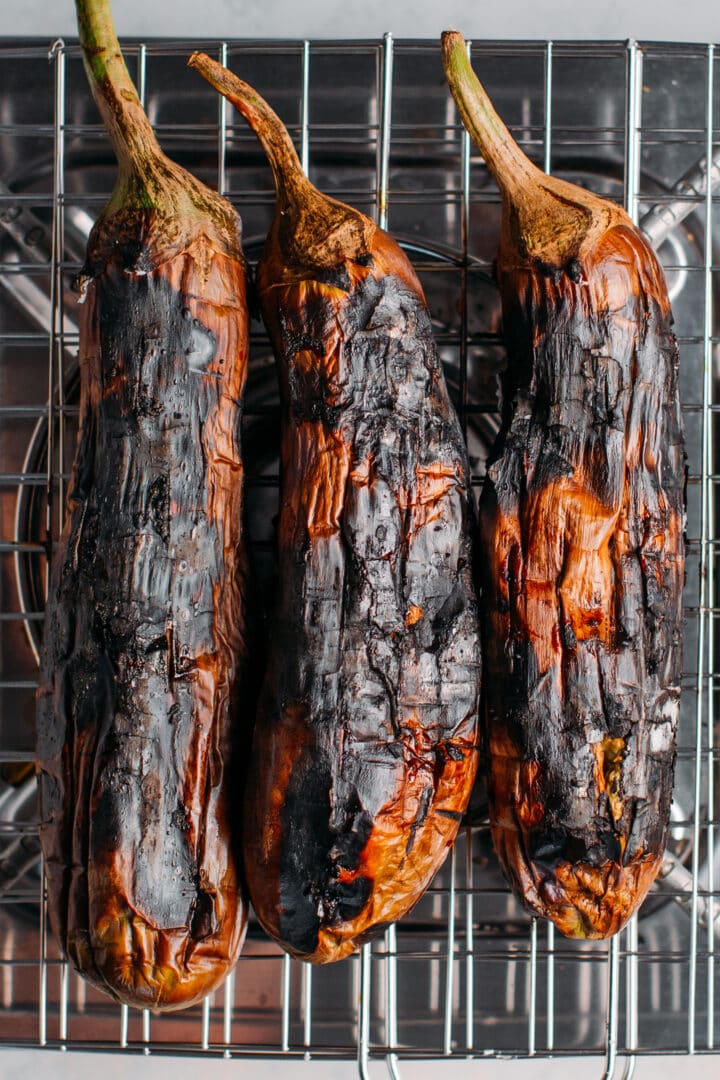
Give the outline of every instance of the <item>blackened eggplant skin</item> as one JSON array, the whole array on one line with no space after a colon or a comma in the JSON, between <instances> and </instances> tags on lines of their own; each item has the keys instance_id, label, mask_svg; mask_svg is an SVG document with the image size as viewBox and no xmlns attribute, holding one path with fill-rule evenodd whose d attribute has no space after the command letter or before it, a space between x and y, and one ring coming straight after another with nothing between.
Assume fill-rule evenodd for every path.
<instances>
[{"instance_id":1,"label":"blackened eggplant skin","mask_svg":"<svg viewBox=\"0 0 720 1080\"><path fill-rule=\"evenodd\" d=\"M472 506L465 446L448 396L421 286L398 244L362 214L317 192L303 175L287 131L262 98L207 57L196 55L190 62L245 115L268 152L278 192L277 210L256 277L262 311L278 359L283 406L279 544L279 590L267 672L256 724L245 802L244 865L252 904L264 928L291 954L316 963L339 960L409 910L422 894L447 854L467 805L476 770L480 665L479 620L471 573Z\"/></svg>"},{"instance_id":2,"label":"blackened eggplant skin","mask_svg":"<svg viewBox=\"0 0 720 1080\"><path fill-rule=\"evenodd\" d=\"M486 679L484 721L488 754L491 825L495 848L514 891L534 912L552 920L569 937L606 938L617 932L642 902L661 864L671 804L681 670L685 455L678 389L678 357L664 275L652 251L621 209L577 187L544 175L519 151L471 70L462 36L443 34L445 69L462 116L499 185L503 201L502 231L497 266L509 360L503 387L503 421L480 501Z\"/></svg>"},{"instance_id":3,"label":"blackened eggplant skin","mask_svg":"<svg viewBox=\"0 0 720 1080\"><path fill-rule=\"evenodd\" d=\"M80 330L81 419L64 531L53 564L47 611L38 717L40 832L47 873L49 914L59 946L81 974L120 1002L163 1011L190 1006L219 984L238 958L248 916L232 848L230 752L246 649L240 403L246 373L248 324L239 220L231 206L162 155L126 71L105 2L77 0L89 80L117 151L120 168L116 191L89 239Z\"/></svg>"}]
</instances>

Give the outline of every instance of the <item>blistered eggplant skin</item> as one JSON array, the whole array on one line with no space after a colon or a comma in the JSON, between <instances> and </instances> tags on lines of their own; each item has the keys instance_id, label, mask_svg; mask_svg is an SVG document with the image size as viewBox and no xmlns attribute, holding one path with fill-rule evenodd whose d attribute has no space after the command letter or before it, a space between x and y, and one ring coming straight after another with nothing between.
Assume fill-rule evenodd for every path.
<instances>
[{"instance_id":1,"label":"blistered eggplant skin","mask_svg":"<svg viewBox=\"0 0 720 1080\"><path fill-rule=\"evenodd\" d=\"M670 814L681 676L685 457L678 387L678 356L665 280L655 255L622 209L576 186L541 172L517 147L473 73L462 36L453 31L442 36L446 74L463 119L501 190L503 213L497 265L509 362L502 389L503 421L480 500L485 655L484 734L487 745L491 826L496 852L519 899L570 937L605 938L615 934L639 907L660 867Z\"/></svg>"},{"instance_id":2,"label":"blistered eggplant skin","mask_svg":"<svg viewBox=\"0 0 720 1080\"><path fill-rule=\"evenodd\" d=\"M329 274L286 282L288 271L270 244L258 277L263 313L280 364L284 403L279 554L280 587L267 676L259 710L246 797L245 866L252 903L264 927L293 954L319 963L342 958L413 906L448 853L469 797L477 764L477 717L480 665L478 616L471 578L469 535L472 523L466 456L459 425L450 406L419 282L393 241L378 230L362 264L348 260Z\"/></svg>"},{"instance_id":3,"label":"blistered eggplant skin","mask_svg":"<svg viewBox=\"0 0 720 1080\"><path fill-rule=\"evenodd\" d=\"M241 262L194 248L149 274L130 274L116 257L89 283L81 330L82 416L67 522L56 558L48 605L38 727L41 835L46 862L50 919L63 951L86 977L124 1003L163 1009L188 1006L215 986L237 958L247 915L231 849L229 753L244 643L245 564L241 546L242 476L239 441L240 399L245 376L247 323Z\"/></svg>"},{"instance_id":4,"label":"blistered eggplant skin","mask_svg":"<svg viewBox=\"0 0 720 1080\"><path fill-rule=\"evenodd\" d=\"M481 497L482 565L485 571L486 730L493 839L507 875L524 901L570 936L607 937L618 931L640 904L657 873L665 844L671 802L681 670L684 501L684 451L677 383L678 358L662 271L635 229L621 226L610 229L584 261L555 274L540 266L501 268L500 281L510 352L506 383L507 421Z\"/></svg>"}]
</instances>

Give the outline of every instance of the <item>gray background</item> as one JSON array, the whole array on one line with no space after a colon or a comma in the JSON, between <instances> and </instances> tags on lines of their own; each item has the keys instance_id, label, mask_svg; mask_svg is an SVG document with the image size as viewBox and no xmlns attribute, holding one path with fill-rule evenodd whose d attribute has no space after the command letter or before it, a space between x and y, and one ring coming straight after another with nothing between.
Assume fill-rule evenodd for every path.
<instances>
[{"instance_id":1,"label":"gray background","mask_svg":"<svg viewBox=\"0 0 720 1080\"><path fill-rule=\"evenodd\" d=\"M390 30L398 37L435 37L452 25L468 36L491 38L574 38L672 40L701 41L720 38L718 5L700 0L600 0L592 5L579 0L407 0L330 0L323 4L316 0L116 0L113 6L119 35L234 37L377 37ZM75 35L73 0L0 0L0 34L21 34Z\"/></svg>"},{"instance_id":2,"label":"gray background","mask_svg":"<svg viewBox=\"0 0 720 1080\"><path fill-rule=\"evenodd\" d=\"M376 38L391 30L396 37L434 37L452 25L470 38L564 38L720 41L720 6L697 0L604 0L590 6L581 0L502 0L491 3L463 0L333 0L323 4L308 0L114 0L115 15L119 36L205 37ZM118 1057L35 1051L0 1051L0 1077L4 1080L24 1080L31 1074L66 1080L119 1080L131 1076L140 1080L156 1080L171 1074L174 1080L194 1080L200 1071L205 1080L240 1077L256 1080L354 1080L358 1072L353 1064L232 1062ZM560 1061L411 1063L402 1066L403 1080L428 1080L442 1075L445 1080L465 1080L492 1077L498 1080L556 1080L557 1076L588 1078L602 1076L602 1062L596 1058L580 1060L564 1058ZM0 35L75 36L73 0L0 0ZM662 1080L680 1075L700 1079L720 1076L719 1058L640 1058L635 1074L636 1080ZM372 1077L388 1076L382 1064L371 1066ZM620 1061L617 1072L621 1077L624 1065Z\"/></svg>"}]
</instances>

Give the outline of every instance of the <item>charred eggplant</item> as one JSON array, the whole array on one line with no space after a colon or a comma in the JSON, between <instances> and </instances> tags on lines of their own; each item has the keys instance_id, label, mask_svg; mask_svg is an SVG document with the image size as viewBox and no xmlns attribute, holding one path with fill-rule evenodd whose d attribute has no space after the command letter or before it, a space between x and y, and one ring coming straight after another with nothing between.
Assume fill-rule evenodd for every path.
<instances>
[{"instance_id":1,"label":"charred eggplant","mask_svg":"<svg viewBox=\"0 0 720 1080\"><path fill-rule=\"evenodd\" d=\"M162 154L122 59L106 0L76 0L86 73L119 161L116 189L91 234L83 277L80 339L81 421L64 530L54 561L47 610L38 717L40 817L51 923L62 951L83 975L118 1000L136 1006L170 1010L190 1005L216 986L235 962L242 944L247 914L231 846L229 755L245 653L245 571L242 526L243 475L239 441L241 397L246 374L248 325L239 219L230 205Z\"/></svg>"},{"instance_id":2,"label":"charred eggplant","mask_svg":"<svg viewBox=\"0 0 720 1080\"><path fill-rule=\"evenodd\" d=\"M480 656L478 614L472 581L470 532L473 515L465 448L438 359L422 289L406 257L392 239L361 213L318 192L305 177L286 129L258 94L206 56L196 54L190 61L247 118L268 155L277 190L276 212L256 276L262 311L278 360L283 408L277 607L251 757L244 816L244 865L252 903L265 929L290 953L315 963L340 959L409 910L425 890L457 833L476 773Z\"/></svg>"},{"instance_id":3,"label":"charred eggplant","mask_svg":"<svg viewBox=\"0 0 720 1080\"><path fill-rule=\"evenodd\" d=\"M463 119L501 190L502 222L497 267L509 361L502 392L502 430L490 461L480 503L486 678L484 719L488 758L491 823L496 852L517 895L536 913L552 920L568 936L598 938L615 934L641 903L660 867L671 803L681 671L685 448L678 393L678 355L663 272L654 254L622 209L574 185L543 174L517 147L473 73L461 35L442 35L447 78Z\"/></svg>"}]
</instances>

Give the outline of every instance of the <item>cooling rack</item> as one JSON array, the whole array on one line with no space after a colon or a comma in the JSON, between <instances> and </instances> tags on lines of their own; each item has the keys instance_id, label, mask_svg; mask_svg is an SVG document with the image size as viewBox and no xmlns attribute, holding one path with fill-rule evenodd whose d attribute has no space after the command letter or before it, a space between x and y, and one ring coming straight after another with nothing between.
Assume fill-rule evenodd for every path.
<instances>
[{"instance_id":1,"label":"cooling rack","mask_svg":"<svg viewBox=\"0 0 720 1080\"><path fill-rule=\"evenodd\" d=\"M642 43L474 42L471 58L516 138L537 164L624 203L658 251L667 272L681 352L681 388L689 456L685 649L675 800L667 856L661 877L639 915L611 942L570 942L527 914L509 894L493 857L481 787L448 861L415 911L358 956L318 970L290 960L252 924L241 960L220 991L183 1013L160 1017L115 1006L69 970L48 934L33 774L34 700L48 563L61 526L78 416L77 327L72 280L81 264L89 228L112 188L116 167L85 82L77 43L0 43L0 1042L6 1045L263 1058L356 1059L363 1078L374 1061L384 1061L391 1076L412 1075L413 1058L482 1059L477 1071L490 1071L493 1058L595 1055L598 1075L630 1077L639 1055L716 1053L720 994L716 951L720 946L720 846L717 835L717 554L720 535L716 494L720 473L715 429L720 403L717 252L712 229L720 186L719 84L714 46ZM399 237L423 281L449 386L466 433L476 488L497 429L497 376L504 362L498 300L491 273L500 212L497 191L461 128L442 75L438 43L394 41L389 35L379 42L129 42L124 49L142 99L166 152L231 198L242 215L249 260L257 259L273 206L272 182L257 145L243 123L184 64L191 50L201 46L267 94L295 137L304 166L318 186L364 210ZM272 361L260 323L254 323L244 431L250 535L261 596L272 590L279 412Z\"/></svg>"}]
</instances>

